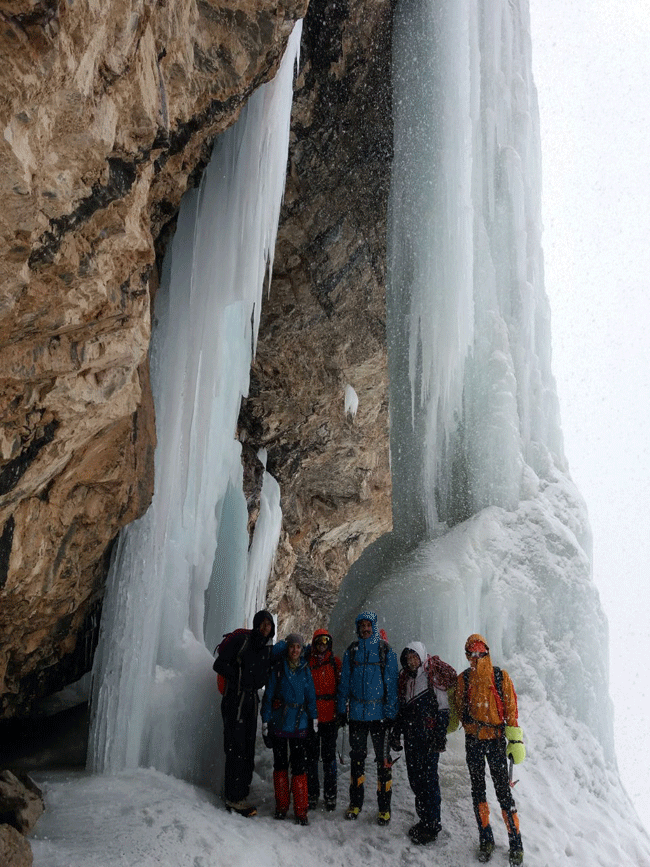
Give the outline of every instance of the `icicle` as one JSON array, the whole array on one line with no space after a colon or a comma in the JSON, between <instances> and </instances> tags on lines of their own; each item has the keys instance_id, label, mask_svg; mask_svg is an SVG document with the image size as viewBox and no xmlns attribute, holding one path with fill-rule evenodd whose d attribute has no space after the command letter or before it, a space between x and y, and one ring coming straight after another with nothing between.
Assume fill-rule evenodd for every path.
<instances>
[{"instance_id":1,"label":"icicle","mask_svg":"<svg viewBox=\"0 0 650 867\"><path fill-rule=\"evenodd\" d=\"M93 719L88 759L91 770L112 772L145 764L193 781L215 783L216 686L204 640L204 621L210 643L218 632L237 625L246 617L245 604L253 605L263 592L277 538L279 495L265 483L262 525L251 563L247 564L247 511L243 495L240 445L233 439L242 395L247 393L252 348L256 338L266 268L271 267L286 168L294 65L297 59L301 27L297 24L276 79L253 94L237 122L218 139L199 189L185 195L157 299L151 353L152 383L157 416L158 440L155 459L155 495L148 513L121 533L109 576L94 670ZM249 594L244 593L246 574L254 583ZM209 583L208 616L204 617L205 596Z\"/></svg>"},{"instance_id":2,"label":"icicle","mask_svg":"<svg viewBox=\"0 0 650 867\"><path fill-rule=\"evenodd\" d=\"M354 419L358 410L359 399L355 389L348 383L345 388L345 393L344 412L346 416Z\"/></svg>"}]
</instances>

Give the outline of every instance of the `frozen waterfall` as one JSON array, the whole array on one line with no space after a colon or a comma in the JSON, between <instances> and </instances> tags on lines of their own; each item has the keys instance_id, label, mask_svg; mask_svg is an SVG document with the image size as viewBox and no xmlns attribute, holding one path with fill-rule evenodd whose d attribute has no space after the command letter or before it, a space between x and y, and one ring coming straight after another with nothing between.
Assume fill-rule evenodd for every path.
<instances>
[{"instance_id":1,"label":"frozen waterfall","mask_svg":"<svg viewBox=\"0 0 650 867\"><path fill-rule=\"evenodd\" d=\"M281 525L278 484L265 473L256 532L248 551L247 509L242 487L241 449L234 437L241 398L247 394L251 360L256 340L265 275L270 273L286 168L294 69L299 52L301 25L296 25L277 76L250 98L236 124L219 137L199 188L186 193L156 301L151 353L152 384L157 416L158 443L155 455L155 494L147 514L120 533L110 572L93 675L93 717L88 761L91 770L112 772L144 765L193 781L218 784L214 745L220 720L210 653L224 632L248 621L263 598Z\"/></svg>"},{"instance_id":2,"label":"frozen waterfall","mask_svg":"<svg viewBox=\"0 0 650 867\"><path fill-rule=\"evenodd\" d=\"M537 775L542 791L556 755L570 756L571 772L589 781L587 798L615 784L611 702L608 695L607 628L591 577L589 528L584 503L567 474L551 362L550 312L543 284L540 147L536 93L532 78L530 27L527 0L399 0L395 14L393 40L394 161L389 206L389 282L387 292L394 531L365 550L344 579L331 621L336 646L342 650L353 637L354 616L366 607L375 610L397 652L416 637L458 669L465 668L463 648L466 637L477 630L487 637L495 663L510 671L520 696L520 720L528 740L527 773ZM556 728L567 733L559 743L548 734ZM593 769L593 752L601 756L602 765Z\"/></svg>"}]
</instances>

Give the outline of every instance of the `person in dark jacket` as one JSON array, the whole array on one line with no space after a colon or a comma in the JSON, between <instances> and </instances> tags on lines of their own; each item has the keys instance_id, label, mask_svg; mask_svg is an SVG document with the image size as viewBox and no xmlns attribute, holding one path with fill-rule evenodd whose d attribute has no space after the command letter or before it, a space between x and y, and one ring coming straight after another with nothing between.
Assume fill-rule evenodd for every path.
<instances>
[{"instance_id":1,"label":"person in dark jacket","mask_svg":"<svg viewBox=\"0 0 650 867\"><path fill-rule=\"evenodd\" d=\"M421 845L434 841L441 829L441 799L438 772L439 754L445 750L447 730L450 722L450 704L455 692L457 675L455 670L436 656L429 656L422 642L415 641L406 646L400 656L401 669L398 682L399 709L391 739L391 748L401 750L400 738L403 733L408 777L410 785L415 795L415 807L419 822L408 831L414 844Z\"/></svg>"},{"instance_id":2,"label":"person in dark jacket","mask_svg":"<svg viewBox=\"0 0 650 867\"><path fill-rule=\"evenodd\" d=\"M348 647L343 658L337 704L339 724L344 726L349 719L349 736L351 767L350 802L345 814L346 819L356 819L362 809L364 797L365 764L368 734L372 738L378 777L378 824L385 825L390 821L392 774L390 757L388 751L388 737L398 710L397 691L398 668L396 655L387 642L380 638L377 623L377 615L373 612L363 612L356 617L357 640Z\"/></svg>"},{"instance_id":3,"label":"person in dark jacket","mask_svg":"<svg viewBox=\"0 0 650 867\"><path fill-rule=\"evenodd\" d=\"M332 637L326 629L317 629L314 633L307 657L315 688L318 712L318 727L316 732L311 732L307 740L307 767L309 802L309 809L316 809L320 793L319 772L319 758L323 758L323 787L325 810L332 811L336 808L337 792L337 774L336 745L338 730L336 707L336 700L341 668L341 660L332 653Z\"/></svg>"},{"instance_id":4,"label":"person in dark jacket","mask_svg":"<svg viewBox=\"0 0 650 867\"><path fill-rule=\"evenodd\" d=\"M265 744L273 749L274 771L274 788L276 803L275 819L284 819L289 809L290 789L293 794L295 821L302 825L308 825L308 790L306 770L306 748L308 732L312 726L318 732L318 714L314 684L309 667L305 659L301 657L303 642L300 636L294 633L287 636L285 654L273 665L269 682L262 704L263 733ZM289 764L292 772L291 787L288 776Z\"/></svg>"},{"instance_id":5,"label":"person in dark jacket","mask_svg":"<svg viewBox=\"0 0 650 867\"><path fill-rule=\"evenodd\" d=\"M259 705L259 690L267 685L270 669L273 637L275 633L275 625L271 613L263 610L256 613L253 620L253 630L237 632L223 643L213 666L214 670L225 678L226 685L221 704L223 723L225 762L225 801L227 809L245 816L254 816L258 810L247 800L254 770L255 743Z\"/></svg>"}]
</instances>

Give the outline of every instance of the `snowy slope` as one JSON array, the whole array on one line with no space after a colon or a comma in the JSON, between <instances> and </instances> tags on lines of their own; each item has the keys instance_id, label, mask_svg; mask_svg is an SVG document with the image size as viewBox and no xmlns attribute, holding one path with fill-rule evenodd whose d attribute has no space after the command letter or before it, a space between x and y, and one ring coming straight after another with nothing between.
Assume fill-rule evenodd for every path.
<instances>
[{"instance_id":1,"label":"snowy slope","mask_svg":"<svg viewBox=\"0 0 650 867\"><path fill-rule=\"evenodd\" d=\"M413 798L407 783L403 758L395 766L392 825L380 829L375 823L374 768L369 767L366 806L357 823L344 821L348 765L339 777L339 809L331 815L319 808L311 814L308 829L273 819L271 752L260 748L252 792L260 808L257 818L247 820L227 813L216 795L152 770L127 771L115 776L55 773L37 778L45 791L47 808L32 839L35 867L273 867L365 864L374 867L429 867L433 864L448 867L475 862L476 831L472 814L467 771L464 763L462 734L455 733L441 762L443 830L437 842L426 847L414 847L405 833L414 820ZM650 867L650 844L637 819L629 819L633 812L613 773L605 771L599 750L579 727L565 727L552 718L534 726L532 711L523 709L530 755L525 764L518 768L516 794L528 867ZM507 864L507 835L497 811L493 818L497 847L492 864ZM628 826L630 832L619 838L612 829ZM571 762L562 760L566 750L571 750ZM493 794L488 790L490 805L496 810Z\"/></svg>"}]
</instances>

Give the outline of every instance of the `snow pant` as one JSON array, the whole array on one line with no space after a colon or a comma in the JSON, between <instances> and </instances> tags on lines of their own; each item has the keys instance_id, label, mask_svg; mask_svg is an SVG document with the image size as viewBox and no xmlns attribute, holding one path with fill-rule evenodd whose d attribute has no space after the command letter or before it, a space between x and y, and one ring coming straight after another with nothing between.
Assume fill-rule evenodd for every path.
<instances>
[{"instance_id":1,"label":"snow pant","mask_svg":"<svg viewBox=\"0 0 650 867\"><path fill-rule=\"evenodd\" d=\"M466 757L470 778L473 805L481 842L493 842L493 836L490 824L490 815L486 797L485 765L486 759L490 771L497 799L501 808L509 839L510 848L518 850L523 848L519 829L519 822L515 803L509 783L507 761L505 750L507 742L502 737L486 740L480 740L470 735L465 735Z\"/></svg>"},{"instance_id":2,"label":"snow pant","mask_svg":"<svg viewBox=\"0 0 650 867\"><path fill-rule=\"evenodd\" d=\"M307 771L309 798L318 799L320 794L319 771L319 759L322 758L323 768L323 791L325 802L335 803L337 795L337 775L336 744L339 724L335 721L319 723L318 732L310 732L307 741Z\"/></svg>"},{"instance_id":3,"label":"snow pant","mask_svg":"<svg viewBox=\"0 0 650 867\"><path fill-rule=\"evenodd\" d=\"M254 769L255 745L259 700L257 691L244 691L240 696L228 692L222 699L221 708L223 723L224 747L225 757L224 792L226 801L237 802L246 799L249 793Z\"/></svg>"},{"instance_id":4,"label":"snow pant","mask_svg":"<svg viewBox=\"0 0 650 867\"><path fill-rule=\"evenodd\" d=\"M306 771L307 755L306 738L291 738L272 736L274 778L274 786L276 802L276 810L284 813L288 810L289 800L288 770L290 765L292 774L291 789L294 800L294 813L297 818L303 818L307 816L308 806L307 781Z\"/></svg>"},{"instance_id":5,"label":"snow pant","mask_svg":"<svg viewBox=\"0 0 650 867\"><path fill-rule=\"evenodd\" d=\"M381 721L364 722L349 721L349 738L351 767L350 806L362 808L364 799L365 763L367 752L367 739L369 733L372 740L377 768L377 788L378 808L379 812L389 812L391 803L392 769L388 762L387 740L389 732L388 726Z\"/></svg>"},{"instance_id":6,"label":"snow pant","mask_svg":"<svg viewBox=\"0 0 650 867\"><path fill-rule=\"evenodd\" d=\"M434 829L439 827L441 815L441 798L438 771L439 752L433 750L425 738L411 739L405 736L405 754L409 783L415 796L415 810L419 819L427 828Z\"/></svg>"}]
</instances>

